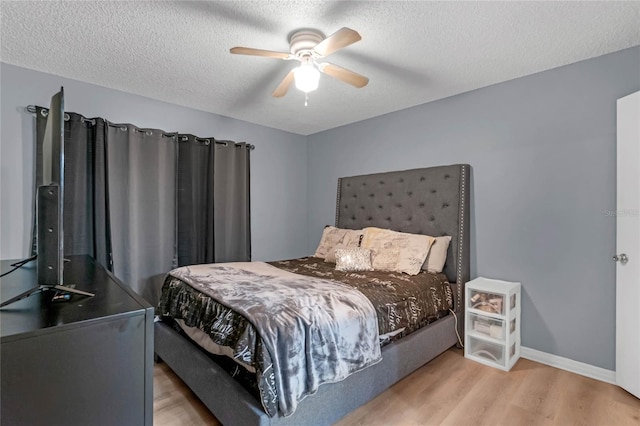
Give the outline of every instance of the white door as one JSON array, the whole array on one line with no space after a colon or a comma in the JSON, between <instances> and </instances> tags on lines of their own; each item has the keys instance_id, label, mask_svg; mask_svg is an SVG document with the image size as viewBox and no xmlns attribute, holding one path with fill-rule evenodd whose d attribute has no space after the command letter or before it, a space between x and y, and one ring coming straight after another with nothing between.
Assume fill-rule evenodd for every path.
<instances>
[{"instance_id":1,"label":"white door","mask_svg":"<svg viewBox=\"0 0 640 426\"><path fill-rule=\"evenodd\" d=\"M640 172L639 168L640 158L640 91L617 100L617 191L616 232L617 238L616 273L616 383L629 392L640 398Z\"/></svg>"}]
</instances>

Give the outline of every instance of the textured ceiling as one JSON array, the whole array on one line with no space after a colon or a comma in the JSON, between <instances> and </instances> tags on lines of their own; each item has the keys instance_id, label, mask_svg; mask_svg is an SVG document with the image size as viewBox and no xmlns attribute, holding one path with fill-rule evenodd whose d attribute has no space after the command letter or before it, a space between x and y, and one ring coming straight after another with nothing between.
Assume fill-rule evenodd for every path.
<instances>
[{"instance_id":1,"label":"textured ceiling","mask_svg":"<svg viewBox=\"0 0 640 426\"><path fill-rule=\"evenodd\" d=\"M17 2L1 1L1 57L4 62L305 135L379 115L640 44L640 2L326 2L313 1L207 2L119 2L93 1L75 2L35 1ZM322 75L319 90L310 94L309 106L304 108L304 95L292 87L285 98L275 99L270 95L295 62L229 54L230 47L241 46L288 52L287 34L298 28L316 28L328 35L344 26L358 30L363 40L331 55L327 60L370 77L370 84L360 90Z\"/></svg>"}]
</instances>

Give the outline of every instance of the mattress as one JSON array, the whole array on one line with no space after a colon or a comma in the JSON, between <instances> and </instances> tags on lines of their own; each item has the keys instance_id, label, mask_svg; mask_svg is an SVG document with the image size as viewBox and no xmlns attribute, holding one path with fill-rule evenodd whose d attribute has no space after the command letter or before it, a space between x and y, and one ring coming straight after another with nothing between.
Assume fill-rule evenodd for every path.
<instances>
[{"instance_id":1,"label":"mattress","mask_svg":"<svg viewBox=\"0 0 640 426\"><path fill-rule=\"evenodd\" d=\"M374 271L348 273L335 270L335 265L313 257L268 263L286 274L295 274L338 282L349 286L363 294L371 303L375 309L381 346L390 343L446 315L452 307L452 293L445 275L424 272L414 276L399 273ZM250 322L241 315L201 293L176 277L168 276L164 286L158 313L173 318L191 339L210 353L228 356L249 371L255 371L261 403L268 415L275 415L278 410L278 399L272 376L263 373L271 364L269 354L264 348L260 337Z\"/></svg>"}]
</instances>

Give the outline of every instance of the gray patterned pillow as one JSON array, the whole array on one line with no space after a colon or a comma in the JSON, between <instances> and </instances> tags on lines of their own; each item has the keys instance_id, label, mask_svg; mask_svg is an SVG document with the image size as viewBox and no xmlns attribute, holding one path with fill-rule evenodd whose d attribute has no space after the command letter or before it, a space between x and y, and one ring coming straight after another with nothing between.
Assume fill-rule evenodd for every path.
<instances>
[{"instance_id":1,"label":"gray patterned pillow","mask_svg":"<svg viewBox=\"0 0 640 426\"><path fill-rule=\"evenodd\" d=\"M369 249L358 247L353 248L339 248L335 250L336 266L336 270L345 272L366 271L373 271L371 263L371 250Z\"/></svg>"}]
</instances>

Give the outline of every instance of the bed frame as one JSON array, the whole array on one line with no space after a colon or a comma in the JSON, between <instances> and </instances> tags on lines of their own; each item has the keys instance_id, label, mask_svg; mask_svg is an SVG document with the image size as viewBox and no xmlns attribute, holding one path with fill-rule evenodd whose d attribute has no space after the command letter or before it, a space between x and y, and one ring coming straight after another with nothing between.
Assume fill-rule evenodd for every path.
<instances>
[{"instance_id":1,"label":"bed frame","mask_svg":"<svg viewBox=\"0 0 640 426\"><path fill-rule=\"evenodd\" d=\"M356 408L366 403L403 378L457 343L454 316L449 315L399 340L382 348L382 361L350 376L341 382L321 385L318 391L301 402L294 414L288 417L268 417L257 400L221 368L200 348L162 322L155 322L155 356L164 361L194 392L224 425L328 425L334 423ZM471 169L468 164L453 165L339 178L336 209L336 227L355 229L373 226L406 232L437 236L452 235L444 272L452 284L459 335L463 336L464 312L464 285L470 277L469 222L469 184Z\"/></svg>"}]
</instances>

